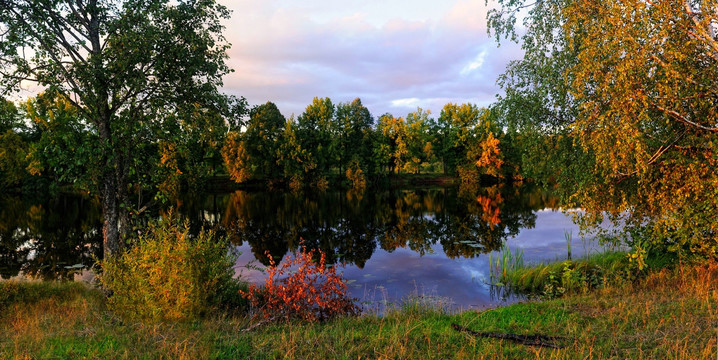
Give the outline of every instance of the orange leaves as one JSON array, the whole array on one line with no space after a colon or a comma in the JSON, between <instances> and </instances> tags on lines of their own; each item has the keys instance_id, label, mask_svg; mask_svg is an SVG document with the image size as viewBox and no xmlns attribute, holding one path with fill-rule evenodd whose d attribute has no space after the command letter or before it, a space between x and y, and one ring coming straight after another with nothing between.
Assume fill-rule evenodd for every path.
<instances>
[{"instance_id":1,"label":"orange leaves","mask_svg":"<svg viewBox=\"0 0 718 360\"><path fill-rule=\"evenodd\" d=\"M484 169L484 173L496 177L501 177L500 169L504 162L501 153L499 146L500 141L490 131L485 140L480 144L481 152L480 158L476 162L476 166Z\"/></svg>"},{"instance_id":2,"label":"orange leaves","mask_svg":"<svg viewBox=\"0 0 718 360\"><path fill-rule=\"evenodd\" d=\"M251 167L249 163L249 155L246 148L245 143L241 138L240 134L235 132L229 132L222 150L222 157L230 177L236 182L241 183L248 179L251 175Z\"/></svg>"},{"instance_id":3,"label":"orange leaves","mask_svg":"<svg viewBox=\"0 0 718 360\"><path fill-rule=\"evenodd\" d=\"M281 265L277 266L272 256L267 252L270 263L268 270L269 275L263 288L251 285L248 291L241 293L257 311L256 315L266 320L285 320L298 319L311 322L319 321L345 315L358 315L359 309L347 295L347 285L333 266L327 267L325 253L319 250L319 262L314 262L315 250L307 251L303 245L293 256L289 255Z\"/></svg>"},{"instance_id":4,"label":"orange leaves","mask_svg":"<svg viewBox=\"0 0 718 360\"><path fill-rule=\"evenodd\" d=\"M495 187L491 187L489 193L485 196L479 195L476 199L482 210L481 215L482 220L489 224L490 228L492 229L501 222L500 217L500 205L504 202L500 192L496 191L499 188ZM491 192L495 192L495 194L491 194Z\"/></svg>"},{"instance_id":5,"label":"orange leaves","mask_svg":"<svg viewBox=\"0 0 718 360\"><path fill-rule=\"evenodd\" d=\"M173 197L179 194L181 188L180 179L182 172L179 168L179 155L176 143L168 141L161 141L160 146L161 156L160 161L160 165L166 175L163 181L158 186L160 193Z\"/></svg>"}]
</instances>

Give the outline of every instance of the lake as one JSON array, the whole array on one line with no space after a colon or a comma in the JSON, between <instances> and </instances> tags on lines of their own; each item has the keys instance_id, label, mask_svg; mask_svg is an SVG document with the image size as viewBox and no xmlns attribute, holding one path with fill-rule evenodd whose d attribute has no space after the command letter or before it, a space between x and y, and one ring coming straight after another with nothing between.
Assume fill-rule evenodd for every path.
<instances>
[{"instance_id":1,"label":"lake","mask_svg":"<svg viewBox=\"0 0 718 360\"><path fill-rule=\"evenodd\" d=\"M454 187L372 190L361 193L350 191L333 191L295 194L283 192L245 191L189 197L173 202L172 206L189 219L195 232L203 226L227 235L241 254L235 268L249 281L261 283L266 275L261 271L247 268L246 264L262 267L269 265L268 254L278 260L301 245L326 252L329 263L344 264L342 271L352 295L368 308L398 302L410 295L418 295L457 309L493 307L515 301L516 297L503 297L489 283L489 253L495 254L505 242L511 250L522 249L526 262L550 261L567 258L565 232L572 233L572 249L574 257L600 250L594 241L581 239L570 217L557 210L557 199L533 185L460 188ZM101 215L98 201L80 196L65 195L36 201L11 196L0 199L0 275L3 279L23 275L44 279L79 279L101 254Z\"/></svg>"}]
</instances>

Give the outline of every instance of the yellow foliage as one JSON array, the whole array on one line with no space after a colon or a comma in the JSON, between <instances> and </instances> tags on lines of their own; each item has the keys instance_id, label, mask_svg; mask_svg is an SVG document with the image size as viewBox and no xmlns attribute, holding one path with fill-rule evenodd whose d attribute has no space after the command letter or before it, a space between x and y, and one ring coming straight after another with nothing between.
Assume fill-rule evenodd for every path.
<instances>
[{"instance_id":1,"label":"yellow foliage","mask_svg":"<svg viewBox=\"0 0 718 360\"><path fill-rule=\"evenodd\" d=\"M222 148L222 156L227 170L230 176L235 182L240 183L245 181L251 177L251 170L249 162L249 156L246 150L246 146L239 133L235 132L230 132L226 137L224 146Z\"/></svg>"},{"instance_id":2,"label":"yellow foliage","mask_svg":"<svg viewBox=\"0 0 718 360\"><path fill-rule=\"evenodd\" d=\"M345 172L346 177L350 182L353 189L357 190L361 190L365 189L366 185L366 178L363 171L357 162L353 161Z\"/></svg>"},{"instance_id":3,"label":"yellow foliage","mask_svg":"<svg viewBox=\"0 0 718 360\"><path fill-rule=\"evenodd\" d=\"M180 177L183 173L179 168L177 144L172 142L164 141L160 143L160 149L161 153L160 164L164 169L168 170L167 175L158 187L160 193L165 194L171 197L174 197L178 195L181 189Z\"/></svg>"},{"instance_id":4,"label":"yellow foliage","mask_svg":"<svg viewBox=\"0 0 718 360\"><path fill-rule=\"evenodd\" d=\"M570 46L580 49L575 64L566 71L567 78L572 79L572 93L579 105L579 115L572 125L573 134L584 149L595 155L594 174L596 180L583 185L577 191L576 198L587 211L597 217L606 212L617 216L630 212L636 225L641 226L652 218L653 239L667 239L662 245L675 252L686 244L692 252L707 245L707 255L716 256L718 228L713 218L717 208L718 172L714 164L715 140L718 133L718 86L718 41L713 34L718 16L718 2L712 0L700 2L700 9L688 1L629 1L607 0L570 3L564 11L566 19L563 29Z\"/></svg>"}]
</instances>

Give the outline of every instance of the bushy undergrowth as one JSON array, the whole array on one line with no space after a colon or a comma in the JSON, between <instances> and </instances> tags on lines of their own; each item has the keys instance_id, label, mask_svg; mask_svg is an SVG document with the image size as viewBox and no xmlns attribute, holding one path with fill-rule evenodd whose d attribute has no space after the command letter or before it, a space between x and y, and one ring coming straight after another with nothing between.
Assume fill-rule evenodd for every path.
<instances>
[{"instance_id":1,"label":"bushy undergrowth","mask_svg":"<svg viewBox=\"0 0 718 360\"><path fill-rule=\"evenodd\" d=\"M240 306L243 300L237 295L243 285L235 278L233 266L237 257L228 252L228 241L211 231L202 230L195 236L191 235L188 221L181 222L178 218L171 216L149 224L130 249L104 260L100 280L103 286L111 292L108 302L110 309L125 317L154 321L167 320L184 320L194 318L212 309L224 306Z\"/></svg>"},{"instance_id":2,"label":"bushy undergrowth","mask_svg":"<svg viewBox=\"0 0 718 360\"><path fill-rule=\"evenodd\" d=\"M347 285L334 266L327 266L325 254L319 249L319 262L314 261L315 250L307 251L305 246L295 252L294 257L288 256L281 265L277 265L269 253L270 266L268 270L268 277L264 286L260 288L254 284L250 286L248 291L242 293L249 301L256 312L255 316L261 318L265 321L274 320L283 320L288 321L296 319L312 322L326 320L340 316L355 315L359 313L359 309L347 294Z\"/></svg>"}]
</instances>

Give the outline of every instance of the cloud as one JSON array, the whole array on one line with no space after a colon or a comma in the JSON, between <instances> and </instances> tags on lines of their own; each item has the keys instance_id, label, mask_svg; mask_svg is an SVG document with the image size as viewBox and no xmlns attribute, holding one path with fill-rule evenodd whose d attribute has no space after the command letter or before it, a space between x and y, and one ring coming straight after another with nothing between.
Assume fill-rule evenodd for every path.
<instances>
[{"instance_id":1,"label":"cloud","mask_svg":"<svg viewBox=\"0 0 718 360\"><path fill-rule=\"evenodd\" d=\"M236 70L225 78L225 90L233 94L246 96L251 103L275 102L285 115L301 113L315 96L332 98L335 103L350 101L358 96L374 115L395 111L397 116L403 116L405 111L418 106L438 112L443 105L437 102L471 102L483 105L490 103L499 90L495 83L497 75L503 71L508 61L520 56L520 49L514 45L498 47L486 33L484 0L462 0L451 3L430 1L407 3L395 0L334 2L319 0L302 1L276 0L269 1L225 0L226 4L234 10L232 18L227 24L226 36L233 46L229 53L229 65Z\"/></svg>"},{"instance_id":2,"label":"cloud","mask_svg":"<svg viewBox=\"0 0 718 360\"><path fill-rule=\"evenodd\" d=\"M415 108L419 106L420 106L420 99L416 98L407 98L405 99L400 99L392 100L391 103L392 107L406 107Z\"/></svg>"},{"instance_id":3,"label":"cloud","mask_svg":"<svg viewBox=\"0 0 718 360\"><path fill-rule=\"evenodd\" d=\"M476 57L476 58L464 67L461 72L462 75L466 75L476 70L481 68L485 60L485 59L487 52L486 50L482 50Z\"/></svg>"}]
</instances>

